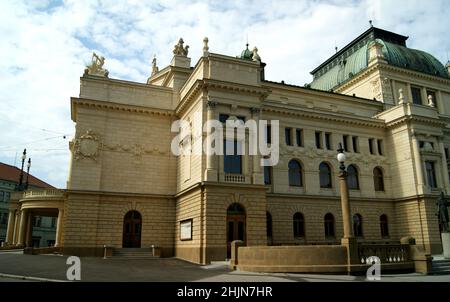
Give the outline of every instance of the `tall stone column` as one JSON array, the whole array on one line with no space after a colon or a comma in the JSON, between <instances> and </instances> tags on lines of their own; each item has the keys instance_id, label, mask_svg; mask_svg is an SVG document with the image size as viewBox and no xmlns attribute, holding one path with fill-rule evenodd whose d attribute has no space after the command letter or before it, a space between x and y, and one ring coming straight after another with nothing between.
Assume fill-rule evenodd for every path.
<instances>
[{"instance_id":1,"label":"tall stone column","mask_svg":"<svg viewBox=\"0 0 450 302\"><path fill-rule=\"evenodd\" d=\"M61 239L63 223L64 210L63 209L59 209L57 223L56 235L55 240L55 247L57 247L61 245Z\"/></svg>"},{"instance_id":2,"label":"tall stone column","mask_svg":"<svg viewBox=\"0 0 450 302\"><path fill-rule=\"evenodd\" d=\"M344 234L343 238L352 238L353 236L350 205L349 200L349 195L347 183L347 172L342 170L339 174L339 180L341 199L341 204L343 223Z\"/></svg>"},{"instance_id":3,"label":"tall stone column","mask_svg":"<svg viewBox=\"0 0 450 302\"><path fill-rule=\"evenodd\" d=\"M32 242L33 223L33 215L30 211L28 214L25 232L25 246L28 247L33 245Z\"/></svg>"},{"instance_id":4,"label":"tall stone column","mask_svg":"<svg viewBox=\"0 0 450 302\"><path fill-rule=\"evenodd\" d=\"M12 245L13 243L13 238L15 222L15 210L11 209L9 210L8 221L6 237L6 245Z\"/></svg>"},{"instance_id":5,"label":"tall stone column","mask_svg":"<svg viewBox=\"0 0 450 302\"><path fill-rule=\"evenodd\" d=\"M25 210L25 209L21 211L19 229L19 231L17 243L18 246L25 246L26 227L28 215L28 210Z\"/></svg>"},{"instance_id":6,"label":"tall stone column","mask_svg":"<svg viewBox=\"0 0 450 302\"><path fill-rule=\"evenodd\" d=\"M414 132L412 132L411 135L411 141L413 152L415 169L416 171L417 182L416 187L416 191L417 195L423 194L424 192L424 187L425 183L424 178L424 170L419 147L419 143L416 136Z\"/></svg>"},{"instance_id":7,"label":"tall stone column","mask_svg":"<svg viewBox=\"0 0 450 302\"><path fill-rule=\"evenodd\" d=\"M448 170L447 160L445 154L445 147L443 143L443 138L441 137L438 138L439 149L441 154L442 162L442 176L443 184L447 194L450 194L450 181L448 175L449 171Z\"/></svg>"},{"instance_id":8,"label":"tall stone column","mask_svg":"<svg viewBox=\"0 0 450 302\"><path fill-rule=\"evenodd\" d=\"M212 181L217 182L218 178L218 174L216 160L217 155L213 154L206 154L206 169L204 177L205 182L206 181ZM217 103L212 101L208 101L206 105L207 111L207 121L210 121L215 119L215 108L217 104ZM211 145L209 144L207 146L209 152L211 149Z\"/></svg>"},{"instance_id":9,"label":"tall stone column","mask_svg":"<svg viewBox=\"0 0 450 302\"><path fill-rule=\"evenodd\" d=\"M253 159L253 167L252 180L253 184L259 184L264 185L264 179L263 174L261 171L261 157L258 148L258 146L252 146L257 149L257 153L256 155L252 155ZM256 130L262 131L259 128L260 113L260 109L258 108L251 108L252 117L255 122L256 122L257 128ZM258 131L255 132L257 133L253 134L257 136L256 145L259 139L258 135ZM254 142L250 139L249 138L248 142L253 144ZM262 129L263 132L266 129Z\"/></svg>"},{"instance_id":10,"label":"tall stone column","mask_svg":"<svg viewBox=\"0 0 450 302\"><path fill-rule=\"evenodd\" d=\"M13 242L12 240L13 245L17 245L18 241L18 232L20 217L20 212L18 209L15 214L15 219L13 233Z\"/></svg>"}]
</instances>

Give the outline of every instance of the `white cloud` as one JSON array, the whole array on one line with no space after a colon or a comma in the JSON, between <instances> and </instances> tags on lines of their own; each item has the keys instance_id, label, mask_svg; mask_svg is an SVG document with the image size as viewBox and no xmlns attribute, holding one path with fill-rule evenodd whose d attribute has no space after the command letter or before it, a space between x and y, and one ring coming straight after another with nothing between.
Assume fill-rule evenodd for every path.
<instances>
[{"instance_id":1,"label":"white cloud","mask_svg":"<svg viewBox=\"0 0 450 302\"><path fill-rule=\"evenodd\" d=\"M450 46L448 35L450 9L446 0L426 1L411 0L399 2L385 0L273 1L137 1L90 1L68 0L61 3L57 1L0 1L0 80L0 104L0 161L13 164L16 153L27 147L33 159L32 172L42 179L63 188L67 179L69 164L68 138L51 138L60 134L73 134L74 126L70 119L70 97L79 94L79 79L94 50L106 57L106 67L113 78L145 82L150 72L152 55L156 54L160 69L170 63L173 46L181 36L190 47L190 55L194 65L201 53L203 36L209 36L210 52L236 56L244 49L247 34L251 48L256 45L263 60L267 64L266 79L301 85L311 81L310 71L334 53L334 46L342 47L369 27L368 20L373 19L375 26L410 36L408 46L428 51L444 62ZM47 129L58 133L40 130Z\"/></svg>"}]
</instances>

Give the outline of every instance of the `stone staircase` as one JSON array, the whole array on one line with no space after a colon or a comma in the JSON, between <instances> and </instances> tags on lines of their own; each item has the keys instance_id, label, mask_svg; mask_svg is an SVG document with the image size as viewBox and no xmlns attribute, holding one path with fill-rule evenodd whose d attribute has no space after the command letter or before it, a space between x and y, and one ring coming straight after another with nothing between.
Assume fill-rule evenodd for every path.
<instances>
[{"instance_id":1,"label":"stone staircase","mask_svg":"<svg viewBox=\"0 0 450 302\"><path fill-rule=\"evenodd\" d=\"M114 248L112 252L113 259L114 258L126 259L143 260L150 260L157 259L160 257L158 256L153 256L152 253L152 248Z\"/></svg>"},{"instance_id":2,"label":"stone staircase","mask_svg":"<svg viewBox=\"0 0 450 302\"><path fill-rule=\"evenodd\" d=\"M450 259L445 259L442 257L434 257L433 261L432 262L432 274L437 275L450 275Z\"/></svg>"}]
</instances>

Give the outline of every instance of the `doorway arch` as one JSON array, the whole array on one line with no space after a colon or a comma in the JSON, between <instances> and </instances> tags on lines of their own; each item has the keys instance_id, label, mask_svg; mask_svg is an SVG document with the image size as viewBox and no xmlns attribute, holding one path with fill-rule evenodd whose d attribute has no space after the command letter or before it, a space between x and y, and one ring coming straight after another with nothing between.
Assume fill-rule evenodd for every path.
<instances>
[{"instance_id":1,"label":"doorway arch","mask_svg":"<svg viewBox=\"0 0 450 302\"><path fill-rule=\"evenodd\" d=\"M123 228L123 248L141 248L141 239L142 219L141 214L137 211L132 210L126 213L124 217Z\"/></svg>"},{"instance_id":2,"label":"doorway arch","mask_svg":"<svg viewBox=\"0 0 450 302\"><path fill-rule=\"evenodd\" d=\"M231 258L231 242L235 240L242 240L246 244L246 215L245 208L241 205L237 203L233 203L228 207L227 212L227 223L226 228L227 234L226 232L227 240L227 259Z\"/></svg>"}]
</instances>

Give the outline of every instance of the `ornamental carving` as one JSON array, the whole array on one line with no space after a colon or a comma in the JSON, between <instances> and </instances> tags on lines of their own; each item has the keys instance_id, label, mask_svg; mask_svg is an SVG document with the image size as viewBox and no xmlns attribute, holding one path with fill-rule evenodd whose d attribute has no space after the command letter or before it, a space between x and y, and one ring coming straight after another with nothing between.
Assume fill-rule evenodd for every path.
<instances>
[{"instance_id":1,"label":"ornamental carving","mask_svg":"<svg viewBox=\"0 0 450 302\"><path fill-rule=\"evenodd\" d=\"M102 56L98 56L94 51L93 53L91 63L90 65L86 66L85 73L85 74L106 77L108 77L109 72L108 70L103 68L104 62L105 64L105 58Z\"/></svg>"},{"instance_id":2,"label":"ornamental carving","mask_svg":"<svg viewBox=\"0 0 450 302\"><path fill-rule=\"evenodd\" d=\"M76 161L83 158L89 158L97 161L98 154L99 156L100 144L99 138L90 128L86 133L82 135L77 139L74 140L73 148L74 152L74 157Z\"/></svg>"}]
</instances>

